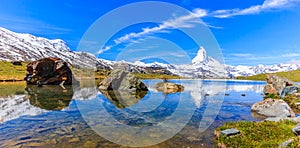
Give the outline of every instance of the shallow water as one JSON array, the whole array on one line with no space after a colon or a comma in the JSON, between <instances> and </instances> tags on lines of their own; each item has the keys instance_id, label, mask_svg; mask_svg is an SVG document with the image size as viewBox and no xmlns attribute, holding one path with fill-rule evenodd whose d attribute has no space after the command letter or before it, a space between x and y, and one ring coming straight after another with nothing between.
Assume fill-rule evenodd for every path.
<instances>
[{"instance_id":1,"label":"shallow water","mask_svg":"<svg viewBox=\"0 0 300 148\"><path fill-rule=\"evenodd\" d=\"M256 121L257 119L251 115L250 109L253 103L263 100L261 94L265 82L249 81L178 80L173 80L173 82L180 83L186 87L182 93L165 94L155 91L155 84L161 80L144 80L150 90L143 98L133 98L121 92L119 97L108 98L103 95L92 85L88 85L76 88L68 87L64 90L58 86L45 86L40 88L32 86L27 88L25 85L0 85L0 91L3 90L10 93L1 93L0 98L0 147L31 147L35 146L42 147L120 147L123 145L128 146L171 147L214 147L213 137L214 129L226 122L239 120ZM225 97L225 93L230 95ZM247 96L240 96L244 94Z\"/></svg>"}]
</instances>

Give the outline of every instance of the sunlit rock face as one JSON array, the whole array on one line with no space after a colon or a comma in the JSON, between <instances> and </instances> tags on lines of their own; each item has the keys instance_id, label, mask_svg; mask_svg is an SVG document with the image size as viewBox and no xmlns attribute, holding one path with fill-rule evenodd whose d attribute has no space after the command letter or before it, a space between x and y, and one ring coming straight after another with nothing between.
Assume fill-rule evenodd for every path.
<instances>
[{"instance_id":1,"label":"sunlit rock face","mask_svg":"<svg viewBox=\"0 0 300 148\"><path fill-rule=\"evenodd\" d=\"M146 85L138 78L134 75L127 71L120 69L115 69L117 70L113 70L113 72L98 85L100 85L99 88L101 90L108 90L106 91L113 90L123 90L131 92L146 91L148 91L148 89Z\"/></svg>"},{"instance_id":2,"label":"sunlit rock face","mask_svg":"<svg viewBox=\"0 0 300 148\"><path fill-rule=\"evenodd\" d=\"M300 86L295 83L292 81L286 78L281 77L274 74L270 74L268 75L267 76L267 83L264 88L263 92L265 95L272 94L278 95L282 97L282 98L286 96L284 95L291 94L297 93Z\"/></svg>"},{"instance_id":3,"label":"sunlit rock face","mask_svg":"<svg viewBox=\"0 0 300 148\"><path fill-rule=\"evenodd\" d=\"M255 103L251 108L251 111L256 114L259 115L267 117L278 117L282 118L289 117L295 117L295 114L288 104L283 100L277 99L273 99L269 98L259 102Z\"/></svg>"}]
</instances>

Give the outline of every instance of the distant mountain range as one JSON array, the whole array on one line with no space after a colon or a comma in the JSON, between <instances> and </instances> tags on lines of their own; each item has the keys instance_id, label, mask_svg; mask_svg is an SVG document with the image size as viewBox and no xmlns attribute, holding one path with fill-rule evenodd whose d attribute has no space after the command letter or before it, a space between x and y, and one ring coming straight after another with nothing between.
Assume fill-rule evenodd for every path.
<instances>
[{"instance_id":1,"label":"distant mountain range","mask_svg":"<svg viewBox=\"0 0 300 148\"><path fill-rule=\"evenodd\" d=\"M152 63L144 63L139 61L135 62L127 62L123 61L119 62L105 60L96 58L95 56L89 53L81 52L75 52L70 49L64 41L59 39L51 40L42 37L38 37L28 34L16 33L0 27L0 61L31 61L46 57L57 57L64 60L74 67L90 67L95 64L98 69L105 69L109 70L114 68L115 65L121 65L130 71L144 73L153 73L170 74L193 78L230 78L240 76L247 76L259 74L295 70L300 69L300 64L280 64L268 66L263 65L253 66L232 66L219 63L218 61L207 55L205 50L202 46L196 55L193 59L191 64L176 65L166 64L156 62Z\"/></svg>"}]
</instances>

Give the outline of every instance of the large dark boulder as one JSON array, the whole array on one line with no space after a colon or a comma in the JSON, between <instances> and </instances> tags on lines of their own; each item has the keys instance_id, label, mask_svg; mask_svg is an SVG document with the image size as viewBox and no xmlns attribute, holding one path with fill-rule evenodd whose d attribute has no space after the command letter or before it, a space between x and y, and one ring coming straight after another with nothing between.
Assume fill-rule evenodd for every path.
<instances>
[{"instance_id":1,"label":"large dark boulder","mask_svg":"<svg viewBox=\"0 0 300 148\"><path fill-rule=\"evenodd\" d=\"M63 84L67 85L71 85L74 83L72 82L78 83L73 76L71 69L67 66L69 65L61 59L57 58L44 58L39 60L31 62L26 66L27 70L26 77L23 79L26 80L27 84L48 85L58 85L64 82Z\"/></svg>"},{"instance_id":2,"label":"large dark boulder","mask_svg":"<svg viewBox=\"0 0 300 148\"><path fill-rule=\"evenodd\" d=\"M286 96L285 95L289 94L293 94L298 92L299 86L292 81L286 78L283 78L273 74L269 74L268 76L267 74L267 83L264 88L263 92L265 95L272 94L278 95L282 97L282 98Z\"/></svg>"}]
</instances>

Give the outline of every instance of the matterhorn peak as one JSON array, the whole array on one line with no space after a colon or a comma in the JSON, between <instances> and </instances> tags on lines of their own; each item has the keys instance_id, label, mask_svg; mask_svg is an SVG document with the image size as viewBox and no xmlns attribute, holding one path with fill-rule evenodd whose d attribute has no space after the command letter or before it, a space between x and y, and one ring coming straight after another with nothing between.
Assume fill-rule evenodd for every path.
<instances>
[{"instance_id":1,"label":"matterhorn peak","mask_svg":"<svg viewBox=\"0 0 300 148\"><path fill-rule=\"evenodd\" d=\"M207 61L207 59L206 50L201 46L197 53L197 55L195 57L194 59L193 57L192 64L202 63L206 61Z\"/></svg>"}]
</instances>

